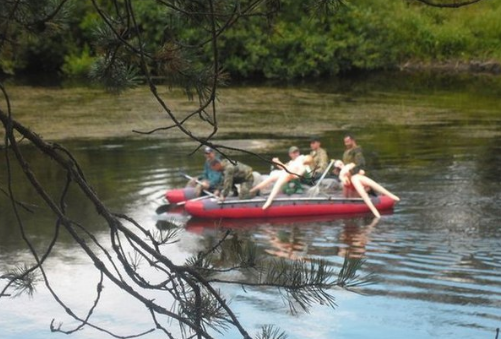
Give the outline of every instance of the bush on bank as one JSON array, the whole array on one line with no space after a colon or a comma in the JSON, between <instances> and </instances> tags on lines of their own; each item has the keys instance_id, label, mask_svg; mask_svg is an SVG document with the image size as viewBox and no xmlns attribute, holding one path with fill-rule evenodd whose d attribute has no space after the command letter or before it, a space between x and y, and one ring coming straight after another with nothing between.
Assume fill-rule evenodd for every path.
<instances>
[{"instance_id":1,"label":"bush on bank","mask_svg":"<svg viewBox=\"0 0 501 339\"><path fill-rule=\"evenodd\" d=\"M326 76L358 70L364 71L394 68L406 63L468 62L474 60L501 60L501 2L483 1L477 4L457 9L444 9L428 7L412 0L363 0L351 1L333 13L312 13L304 1L284 0L280 15L270 24L261 18L252 18L237 25L220 39L220 52L224 69L234 77L287 79ZM0 69L4 72L31 72L38 69L47 72L59 72L67 76L85 76L96 56L93 45L96 14L88 4L77 1L73 7L74 15L68 25L57 37L27 37L26 42L0 59ZM146 37L145 42L153 46L161 46L167 38L165 28L172 24L172 18L166 10L159 11L153 0L136 1L138 20ZM186 41L195 40L200 32L186 30L181 35ZM206 56L202 55L202 59L211 57L208 50Z\"/></svg>"}]
</instances>

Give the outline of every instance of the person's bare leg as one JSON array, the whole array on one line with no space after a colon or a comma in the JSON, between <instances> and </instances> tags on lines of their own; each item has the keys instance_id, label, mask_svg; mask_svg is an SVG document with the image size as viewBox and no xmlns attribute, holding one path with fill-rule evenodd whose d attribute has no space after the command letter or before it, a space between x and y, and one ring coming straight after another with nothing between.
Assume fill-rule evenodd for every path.
<instances>
[{"instance_id":1,"label":"person's bare leg","mask_svg":"<svg viewBox=\"0 0 501 339\"><path fill-rule=\"evenodd\" d=\"M279 177L276 181L270 194L268 198L262 208L263 210L268 208L271 204L276 196L279 192L283 186L285 184L292 179L293 176L288 173L284 171Z\"/></svg>"},{"instance_id":2,"label":"person's bare leg","mask_svg":"<svg viewBox=\"0 0 501 339\"><path fill-rule=\"evenodd\" d=\"M400 201L399 197L393 194L377 183L373 180L367 177L363 176L359 176L359 179L361 183L365 186L370 187L374 190L380 193L389 197L393 200L396 201Z\"/></svg>"},{"instance_id":3,"label":"person's bare leg","mask_svg":"<svg viewBox=\"0 0 501 339\"><path fill-rule=\"evenodd\" d=\"M268 177L258 184L251 189L250 192L253 193L267 186L271 183L275 181L280 177L281 173L282 172L278 171L277 172L270 174Z\"/></svg>"},{"instance_id":4,"label":"person's bare leg","mask_svg":"<svg viewBox=\"0 0 501 339\"><path fill-rule=\"evenodd\" d=\"M294 164L288 167L289 172L284 171L280 173L280 175L275 183L273 188L267 200L261 209L267 209L271 204L276 196L283 186L285 184L294 178L298 177L304 174L306 167L302 164Z\"/></svg>"},{"instance_id":5,"label":"person's bare leg","mask_svg":"<svg viewBox=\"0 0 501 339\"><path fill-rule=\"evenodd\" d=\"M372 201L365 190L365 188L362 182L362 178L367 178L359 175L355 175L351 177L351 182L353 186L365 203L369 208L372 212L376 218L380 218L380 214L372 202Z\"/></svg>"},{"instance_id":6,"label":"person's bare leg","mask_svg":"<svg viewBox=\"0 0 501 339\"><path fill-rule=\"evenodd\" d=\"M347 198L349 198L351 197L350 194L351 196L350 192L350 188L345 185L343 185L343 196Z\"/></svg>"}]
</instances>

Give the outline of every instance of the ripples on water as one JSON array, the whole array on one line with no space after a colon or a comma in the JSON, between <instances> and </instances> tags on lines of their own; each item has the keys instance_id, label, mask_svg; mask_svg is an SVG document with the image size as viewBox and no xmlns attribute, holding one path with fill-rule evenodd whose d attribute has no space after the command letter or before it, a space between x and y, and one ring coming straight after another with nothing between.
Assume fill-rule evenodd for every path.
<instances>
[{"instance_id":1,"label":"ripples on water","mask_svg":"<svg viewBox=\"0 0 501 339\"><path fill-rule=\"evenodd\" d=\"M403 198L393 212L377 221L366 215L316 219L262 220L226 222L221 226L233 229L239 238L257 244L265 256L292 259L322 258L339 270L346 255L365 258L366 262L362 273L374 272L378 282L359 289L363 296L334 290L339 306L335 311L318 306L312 309L312 313L290 316L274 290L246 291L231 287L223 287L224 293L234 300L233 305L247 326L253 328L272 321L287 331L290 338L448 338L479 338L494 339L496 328L501 327L501 187L499 176L501 161L500 138L493 140L487 137L472 139L461 138L464 120L452 119L446 122L414 127L406 130L409 135L399 138L400 131L378 127L359 131L359 139L368 140L368 150L378 150L378 156L370 160L376 165L369 174ZM152 230L159 221L173 221L185 230L174 252L181 256L192 254L210 245L220 234L213 222L190 220L188 216L179 214L157 216L153 213L166 189L183 186L187 181L178 175L181 170L195 175L201 170L202 156L185 156L192 149L175 141L135 141L118 140L106 142L73 142L70 146L97 192L111 208L126 212ZM0 242L0 258L11 265L19 260L12 259L22 254L21 246L6 230ZM93 272L92 266L80 266L82 258L75 256L69 244L55 261L71 272L74 263L78 263L80 272ZM325 135L327 149L342 152L338 133ZM263 173L268 167L252 159L244 160ZM485 129L493 129L501 120L486 119ZM45 338L46 332L33 331L31 338ZM96 338L92 334L78 333L75 338ZM4 225L13 222L8 216L2 215ZM392 139L399 142L399 149L392 149ZM122 308L126 301L117 300L115 307ZM268 156L275 155L277 149L267 149ZM16 313L22 324L23 310ZM82 214L92 210L81 205ZM106 229L97 232L105 237ZM304 148L308 141L299 141ZM288 143L299 143L295 138ZM113 316L105 313L103 319ZM228 337L237 337L231 332Z\"/></svg>"},{"instance_id":2,"label":"ripples on water","mask_svg":"<svg viewBox=\"0 0 501 339\"><path fill-rule=\"evenodd\" d=\"M269 313L278 313L283 329L293 326L291 322L308 323L321 321L319 328L325 327L321 332L299 329L289 334L292 339L311 336L347 338L354 334L360 337L397 338L405 332L410 339L438 336L445 338L494 338L494 330L501 325L501 253L499 223L499 182L485 182L476 172L472 161L451 161L445 167L380 170L373 171L375 177L387 177L387 187L401 196L402 201L393 212L378 221L369 216L240 221L224 222L221 226L233 229L239 237L257 244L265 256L300 259L322 258L339 270L345 255L366 258L363 273L373 272L377 278L376 283L359 289L364 296L351 297L341 292L339 308L334 311L317 307L311 313L324 312L318 321L309 315L289 316L287 309L273 291L261 292L251 290L246 293L229 288L226 292L235 299L234 306L238 313L252 312L257 315L255 321L245 320L251 328L264 321ZM187 233L181 236L186 243L180 247L194 253L221 234L211 221L191 220L184 214L154 216L151 212L162 202L161 198L167 187L180 187L187 181L178 175L180 171L196 174L199 169L201 158L184 156L186 150L169 155L158 154L167 146L131 143L127 145L119 144L75 147L77 153L81 151L86 159L101 158L102 166L83 165L88 177L94 178L96 191L104 193L105 200L113 206L127 206L128 213L144 224L153 228L158 221L166 220L185 227ZM118 170L122 165L120 152L127 152L127 156L139 160L129 164L127 170ZM112 192L108 192L109 181L121 183ZM344 325L326 326L340 317ZM153 164L164 163L162 168Z\"/></svg>"}]
</instances>

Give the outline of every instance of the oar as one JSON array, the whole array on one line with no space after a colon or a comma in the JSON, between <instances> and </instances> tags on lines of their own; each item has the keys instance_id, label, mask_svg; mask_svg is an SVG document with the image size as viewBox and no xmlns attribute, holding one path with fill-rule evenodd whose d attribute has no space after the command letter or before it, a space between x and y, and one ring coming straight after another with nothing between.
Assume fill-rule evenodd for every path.
<instances>
[{"instance_id":1,"label":"oar","mask_svg":"<svg viewBox=\"0 0 501 339\"><path fill-rule=\"evenodd\" d=\"M194 179L197 184L203 185L203 183L197 179L196 179L185 173L182 172L179 174L189 180L193 180ZM204 193L208 195L214 195L211 192L204 190L203 191Z\"/></svg>"},{"instance_id":2,"label":"oar","mask_svg":"<svg viewBox=\"0 0 501 339\"><path fill-rule=\"evenodd\" d=\"M194 179L197 184L203 185L203 183L197 179L196 179L185 173L180 172L182 173L179 174L184 177L189 180L190 180ZM215 198L217 198L217 196L210 192L206 190L203 190L203 191L206 195L211 196Z\"/></svg>"},{"instance_id":3,"label":"oar","mask_svg":"<svg viewBox=\"0 0 501 339\"><path fill-rule=\"evenodd\" d=\"M196 201L205 199L215 196L213 195L205 195L203 196L188 200L173 204L165 204L160 206L155 210L156 214L160 214L165 213L177 207L183 206L189 201Z\"/></svg>"},{"instance_id":4,"label":"oar","mask_svg":"<svg viewBox=\"0 0 501 339\"><path fill-rule=\"evenodd\" d=\"M317 196L319 193L319 186L321 182L325 177L335 161L336 160L332 159L326 169L323 173L319 180L317 181L316 185L307 190L307 195L311 197L313 196Z\"/></svg>"}]
</instances>

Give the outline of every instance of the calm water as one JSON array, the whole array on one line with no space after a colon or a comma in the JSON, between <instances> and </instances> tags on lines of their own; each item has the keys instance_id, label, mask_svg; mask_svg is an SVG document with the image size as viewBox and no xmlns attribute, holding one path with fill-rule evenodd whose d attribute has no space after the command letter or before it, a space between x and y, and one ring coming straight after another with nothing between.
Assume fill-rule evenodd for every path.
<instances>
[{"instance_id":1,"label":"calm water","mask_svg":"<svg viewBox=\"0 0 501 339\"><path fill-rule=\"evenodd\" d=\"M370 162L370 175L403 199L394 211L377 222L370 215L337 218L227 222L222 226L234 229L242 240L256 243L265 255L290 258L323 258L336 268L340 266L346 253L366 258L364 272L375 272L378 282L361 289L362 294L333 290L338 306L335 311L318 305L308 314L291 315L275 291L265 289L244 291L238 287L223 287L223 292L252 334L260 325L273 323L286 330L290 338L494 338L501 323L501 86L486 86L483 79L418 79L406 77L369 83L357 81L300 85L288 89L300 94L304 101L299 106L291 105L292 114L302 117L302 126L308 127L307 108L325 107L333 128L321 135L332 158L342 154L342 130L355 132ZM183 186L185 182L178 172L198 173L203 161L202 155L187 156L194 146L181 140L162 141L117 139L104 141L73 141L64 143L76 156L99 195L113 210L127 213L148 228L154 229L166 221L172 221L182 226L179 243L172 246L171 257L178 263L216 242L222 232L210 222L190 219L184 214L156 215L153 210L162 202L159 198L167 188ZM51 319L70 328L73 323L53 300L43 285L39 284L35 296L0 300L0 338L58 338L64 335L49 333ZM91 304L98 277L88 259L66 236L46 266L52 285L72 307L83 314ZM107 282L102 302L95 313L94 320L122 334L137 333L152 327L147 312ZM0 198L0 273L27 260L31 262L5 198ZM291 143L307 149L308 139L294 136L274 140L271 136L236 134L227 137L228 142L259 142L261 154L267 156L284 155ZM52 233L53 217L38 209L35 216L24 213L31 240L40 248L45 247ZM68 206L106 243L107 230L95 216L93 208L82 202L78 195L72 195ZM25 148L42 182L50 183L65 176L31 149ZM29 201L34 192L18 180L15 188L19 199ZM103 334L87 329L70 336L77 339L104 338ZM254 158L237 157L265 173L269 167ZM6 188L4 162L2 157L0 171L0 186ZM274 102L261 103L255 109L268 109ZM379 116L386 110L386 119L371 119L371 114ZM162 333L154 333L145 338L160 338ZM237 338L236 332L228 332L226 338ZM61 188L55 185L51 187L55 195ZM351 119L344 115L348 109Z\"/></svg>"}]
</instances>

